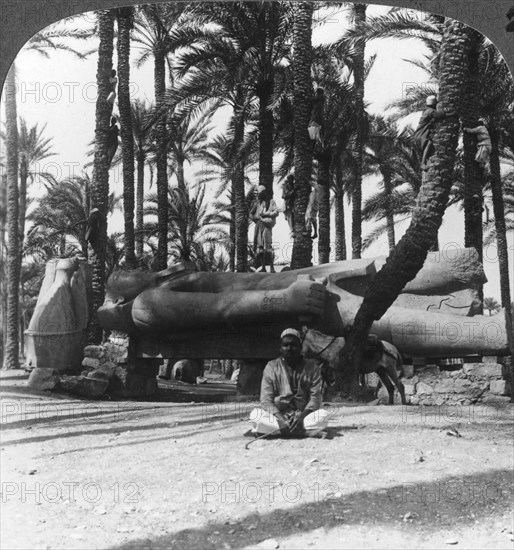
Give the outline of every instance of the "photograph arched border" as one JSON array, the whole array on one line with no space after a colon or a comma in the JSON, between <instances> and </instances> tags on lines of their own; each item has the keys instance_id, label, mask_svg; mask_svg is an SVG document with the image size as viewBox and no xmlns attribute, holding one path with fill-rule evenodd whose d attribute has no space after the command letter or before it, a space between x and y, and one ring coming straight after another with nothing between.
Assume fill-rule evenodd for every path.
<instances>
[{"instance_id":1,"label":"photograph arched border","mask_svg":"<svg viewBox=\"0 0 514 550\"><path fill-rule=\"evenodd\" d=\"M42 29L64 18L90 11L122 6L158 3L164 3L165 0L142 1L137 0L0 0L0 82L3 87L9 67L24 44L34 35ZM508 21L506 13L514 4L514 0L373 0L370 4L407 8L434 13L456 19L475 28L492 41L502 54L510 68L511 74L514 74L514 33L508 33L505 28Z\"/></svg>"}]
</instances>

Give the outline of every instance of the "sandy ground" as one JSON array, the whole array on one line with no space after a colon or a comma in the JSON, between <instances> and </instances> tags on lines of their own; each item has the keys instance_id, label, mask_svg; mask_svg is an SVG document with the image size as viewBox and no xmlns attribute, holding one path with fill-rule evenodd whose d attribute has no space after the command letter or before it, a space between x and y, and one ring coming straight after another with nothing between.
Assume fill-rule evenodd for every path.
<instances>
[{"instance_id":1,"label":"sandy ground","mask_svg":"<svg viewBox=\"0 0 514 550\"><path fill-rule=\"evenodd\" d=\"M27 549L254 548L513 548L513 405L456 408L442 407L360 406L326 405L333 412L328 439L286 440L259 440L244 448L251 438L243 437L252 403L189 403L86 401L49 393L26 391L24 373L9 371L1 374L1 549Z\"/></svg>"}]
</instances>

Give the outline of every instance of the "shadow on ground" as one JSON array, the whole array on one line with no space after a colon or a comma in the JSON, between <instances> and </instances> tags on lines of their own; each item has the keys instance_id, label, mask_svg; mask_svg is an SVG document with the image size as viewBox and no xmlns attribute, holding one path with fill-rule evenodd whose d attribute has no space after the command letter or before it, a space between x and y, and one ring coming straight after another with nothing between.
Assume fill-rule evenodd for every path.
<instances>
[{"instance_id":1,"label":"shadow on ground","mask_svg":"<svg viewBox=\"0 0 514 550\"><path fill-rule=\"evenodd\" d=\"M509 509L513 487L512 471L501 469L467 476L442 478L431 484L421 484L409 483L375 491L357 491L335 498L299 505L289 509L275 509L266 514L250 514L236 522L213 522L194 529L188 529L152 538L136 539L121 545L109 547L113 550L175 548L179 549L220 548L227 542L233 548L255 545L268 538L280 538L307 533L320 528L328 530L340 526L379 524L397 529L400 522L400 528L406 532L424 533L427 537L437 534L439 530L453 527L458 516L460 525L486 521L493 512ZM405 521L408 512L412 516Z\"/></svg>"}]
</instances>

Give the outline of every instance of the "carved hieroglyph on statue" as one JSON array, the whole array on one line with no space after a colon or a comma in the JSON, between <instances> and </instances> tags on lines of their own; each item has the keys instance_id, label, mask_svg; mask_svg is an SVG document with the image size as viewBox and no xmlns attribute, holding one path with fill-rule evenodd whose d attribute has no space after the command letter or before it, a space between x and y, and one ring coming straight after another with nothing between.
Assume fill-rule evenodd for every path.
<instances>
[{"instance_id":1,"label":"carved hieroglyph on statue","mask_svg":"<svg viewBox=\"0 0 514 550\"><path fill-rule=\"evenodd\" d=\"M108 281L105 303L97 313L104 329L116 329L131 335L131 353L139 357L216 358L268 358L277 356L279 333L287 326L308 326L330 335L343 336L352 323L370 280L385 262L385 257L337 262L278 273L217 273L196 272L190 264L179 264L160 272L130 271L116 271ZM471 317L476 287L486 281L483 269L473 248L429 253L423 267L381 319L373 324L372 333L395 345L403 354L430 357L461 357L467 355L498 355L509 353L503 312L493 317L477 315Z\"/></svg>"}]
</instances>

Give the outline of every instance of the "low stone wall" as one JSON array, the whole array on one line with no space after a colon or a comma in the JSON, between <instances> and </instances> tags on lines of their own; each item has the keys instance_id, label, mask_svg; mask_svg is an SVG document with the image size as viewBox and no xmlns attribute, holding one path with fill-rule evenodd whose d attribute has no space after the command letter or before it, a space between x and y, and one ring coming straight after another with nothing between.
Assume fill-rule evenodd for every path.
<instances>
[{"instance_id":1,"label":"low stone wall","mask_svg":"<svg viewBox=\"0 0 514 550\"><path fill-rule=\"evenodd\" d=\"M450 371L441 369L435 365L428 365L421 367L406 367L402 381L405 387L407 402L414 405L435 405L452 404L469 405L478 403L497 402L509 402L510 389L505 378L507 366L494 362L483 362L481 363L464 363L460 369ZM387 391L382 387L378 393L379 402L387 402ZM395 403L397 398L396 390Z\"/></svg>"}]
</instances>

